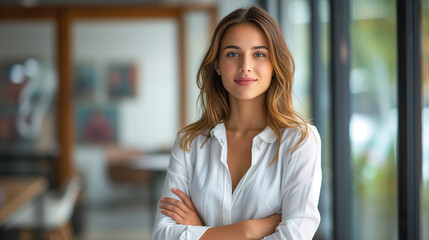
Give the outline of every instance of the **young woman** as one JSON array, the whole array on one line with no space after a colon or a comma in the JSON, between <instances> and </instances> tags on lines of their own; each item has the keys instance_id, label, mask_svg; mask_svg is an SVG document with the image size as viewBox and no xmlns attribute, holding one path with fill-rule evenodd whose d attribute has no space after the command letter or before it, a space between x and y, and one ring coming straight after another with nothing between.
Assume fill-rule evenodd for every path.
<instances>
[{"instance_id":1,"label":"young woman","mask_svg":"<svg viewBox=\"0 0 429 240\"><path fill-rule=\"evenodd\" d=\"M308 124L295 112L292 103L292 87L294 68L294 63L278 25L265 11L257 7L246 9L239 9L226 16L218 25L212 38L211 44L198 71L197 84L201 91L200 96L203 112L200 120L181 129L173 146L164 189L155 220L153 239L283 239L312 239L320 221L320 216L317 208L321 183L321 168L320 164L321 148L320 138L315 127Z\"/></svg>"}]
</instances>

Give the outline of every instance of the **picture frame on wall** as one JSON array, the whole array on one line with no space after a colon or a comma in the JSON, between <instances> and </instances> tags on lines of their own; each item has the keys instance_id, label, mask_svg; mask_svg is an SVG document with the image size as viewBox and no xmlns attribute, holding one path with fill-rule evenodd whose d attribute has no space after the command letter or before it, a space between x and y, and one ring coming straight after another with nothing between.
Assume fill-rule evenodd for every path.
<instances>
[{"instance_id":1,"label":"picture frame on wall","mask_svg":"<svg viewBox=\"0 0 429 240\"><path fill-rule=\"evenodd\" d=\"M74 97L78 100L88 100L93 99L96 86L96 72L94 63L87 61L81 61L74 64Z\"/></svg>"},{"instance_id":2,"label":"picture frame on wall","mask_svg":"<svg viewBox=\"0 0 429 240\"><path fill-rule=\"evenodd\" d=\"M117 99L131 97L135 97L137 92L137 81L138 73L137 66L134 62L129 63L123 62L122 63L116 62L117 63L112 63L108 65L107 72L107 94L109 98L113 99Z\"/></svg>"},{"instance_id":3,"label":"picture frame on wall","mask_svg":"<svg viewBox=\"0 0 429 240\"><path fill-rule=\"evenodd\" d=\"M77 141L80 143L103 144L114 143L117 141L117 137L118 117L117 110L114 106L110 105L99 106L87 105L78 105L75 116L76 116L75 125L76 123Z\"/></svg>"}]
</instances>

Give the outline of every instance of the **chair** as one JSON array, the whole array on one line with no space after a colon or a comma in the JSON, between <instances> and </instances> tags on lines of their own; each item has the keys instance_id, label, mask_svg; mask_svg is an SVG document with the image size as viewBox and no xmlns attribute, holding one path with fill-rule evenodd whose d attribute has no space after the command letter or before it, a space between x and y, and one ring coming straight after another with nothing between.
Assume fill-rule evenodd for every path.
<instances>
[{"instance_id":1,"label":"chair","mask_svg":"<svg viewBox=\"0 0 429 240\"><path fill-rule=\"evenodd\" d=\"M11 218L6 227L9 229L17 229L22 230L21 239L24 239L25 237L34 233L41 233L42 239L55 240L59 239L64 240L74 239L73 231L71 228L70 221L76 201L76 200L81 189L80 179L76 176L68 181L64 188L59 191L50 191L45 194L39 199L26 206Z\"/></svg>"}]
</instances>

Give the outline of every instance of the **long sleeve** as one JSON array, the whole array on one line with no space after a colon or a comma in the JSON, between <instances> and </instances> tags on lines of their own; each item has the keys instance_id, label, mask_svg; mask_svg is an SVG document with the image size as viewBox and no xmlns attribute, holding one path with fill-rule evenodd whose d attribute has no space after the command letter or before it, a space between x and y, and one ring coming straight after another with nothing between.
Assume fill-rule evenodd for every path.
<instances>
[{"instance_id":1,"label":"long sleeve","mask_svg":"<svg viewBox=\"0 0 429 240\"><path fill-rule=\"evenodd\" d=\"M319 199L322 175L321 170L321 144L320 137L315 127L311 127L308 137L300 144L298 148L291 153L285 155L287 159L278 159L286 161L282 184L282 221L277 228L275 233L264 238L267 240L291 239L303 240L312 239L320 223L320 215L318 209L318 203Z\"/></svg>"},{"instance_id":2,"label":"long sleeve","mask_svg":"<svg viewBox=\"0 0 429 240\"><path fill-rule=\"evenodd\" d=\"M179 199L170 189L174 187L180 189L189 196L189 178L188 174L189 170L186 163L186 152L179 147L179 142L180 136L178 136L175 141L170 158L169 165L163 191L162 197L167 197ZM190 226L177 224L174 220L160 212L160 208L158 206L153 231L153 240L177 239L184 240L199 239L209 227L201 226Z\"/></svg>"}]
</instances>

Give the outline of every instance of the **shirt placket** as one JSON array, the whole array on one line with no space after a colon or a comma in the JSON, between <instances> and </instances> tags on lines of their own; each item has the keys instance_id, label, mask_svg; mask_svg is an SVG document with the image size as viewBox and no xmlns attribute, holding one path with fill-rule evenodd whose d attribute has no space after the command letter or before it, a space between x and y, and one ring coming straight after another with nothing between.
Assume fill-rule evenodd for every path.
<instances>
[{"instance_id":1,"label":"shirt placket","mask_svg":"<svg viewBox=\"0 0 429 240\"><path fill-rule=\"evenodd\" d=\"M232 223L231 217L231 213L232 197L230 193L232 188L230 180L229 172L226 159L227 157L227 147L225 143L222 138L218 135L217 135L219 143L221 147L220 155L219 157L223 166L224 171L223 172L223 204L222 208L223 212L223 225L228 225Z\"/></svg>"},{"instance_id":2,"label":"shirt placket","mask_svg":"<svg viewBox=\"0 0 429 240\"><path fill-rule=\"evenodd\" d=\"M234 205L238 196L239 196L241 190L245 185L248 178L249 178L253 171L253 167L258 160L260 151L261 151L261 146L262 142L259 138L255 140L254 140L252 145L251 164L250 168L249 169L243 177L243 178L238 185L232 196L231 203L231 205Z\"/></svg>"}]
</instances>

